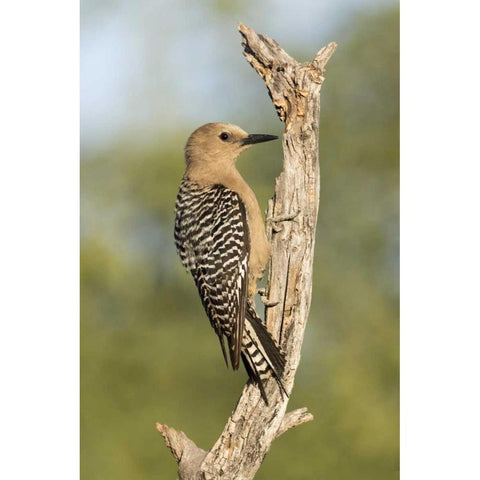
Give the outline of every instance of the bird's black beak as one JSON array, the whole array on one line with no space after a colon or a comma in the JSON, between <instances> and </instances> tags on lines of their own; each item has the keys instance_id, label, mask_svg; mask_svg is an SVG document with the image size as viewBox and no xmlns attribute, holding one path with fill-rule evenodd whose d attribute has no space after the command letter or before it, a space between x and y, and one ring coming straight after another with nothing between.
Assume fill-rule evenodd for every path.
<instances>
[{"instance_id":1,"label":"bird's black beak","mask_svg":"<svg viewBox=\"0 0 480 480\"><path fill-rule=\"evenodd\" d=\"M278 139L278 136L265 134L250 134L240 142L243 145L250 145L269 141Z\"/></svg>"}]
</instances>

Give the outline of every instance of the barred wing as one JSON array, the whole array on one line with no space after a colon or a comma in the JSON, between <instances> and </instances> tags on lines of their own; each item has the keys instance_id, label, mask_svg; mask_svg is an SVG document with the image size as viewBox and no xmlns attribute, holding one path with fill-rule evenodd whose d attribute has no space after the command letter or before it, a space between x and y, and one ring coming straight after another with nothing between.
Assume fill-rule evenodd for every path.
<instances>
[{"instance_id":1,"label":"barred wing","mask_svg":"<svg viewBox=\"0 0 480 480\"><path fill-rule=\"evenodd\" d=\"M175 227L175 241L179 255L184 266L191 272L199 291L202 303L213 327L219 338L226 363L227 358L223 342L223 335L227 338L232 368L236 370L239 366L247 297L248 260L249 252L249 234L245 207L238 194L221 185L202 187L187 180L183 180L177 197Z\"/></svg>"}]
</instances>

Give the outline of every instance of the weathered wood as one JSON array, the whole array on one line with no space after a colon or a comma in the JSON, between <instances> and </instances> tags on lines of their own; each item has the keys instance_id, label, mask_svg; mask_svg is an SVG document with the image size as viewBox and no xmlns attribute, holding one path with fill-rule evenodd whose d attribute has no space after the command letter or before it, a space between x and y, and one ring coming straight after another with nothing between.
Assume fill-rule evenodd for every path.
<instances>
[{"instance_id":1,"label":"weathered wood","mask_svg":"<svg viewBox=\"0 0 480 480\"><path fill-rule=\"evenodd\" d=\"M167 447L169 448L178 464L179 478L182 480L202 480L202 476L200 468L202 463L206 456L207 452L197 447L195 443L187 437L185 433L156 422L156 427L159 432L164 438Z\"/></svg>"},{"instance_id":2,"label":"weathered wood","mask_svg":"<svg viewBox=\"0 0 480 480\"><path fill-rule=\"evenodd\" d=\"M318 135L320 104L320 90L324 77L325 66L335 49L337 44L331 43L319 51L312 62L299 63L291 57L273 40L257 33L241 23L239 29L243 39L244 54L247 60L264 80L278 115L286 125L283 137L284 164L282 174L277 178L274 198L270 201L267 216L267 230L272 243L272 254L266 291L267 302L266 315L267 327L279 341L286 355L287 361L283 383L288 393L292 391L296 371L300 361L301 349L311 301L313 256L319 199L320 179L318 156ZM208 480L221 478L225 480L251 480L260 466L274 439L288 429L314 419L305 408L285 414L288 400L272 378L265 387L270 405L265 405L256 386L247 384L220 437L209 452L200 449L182 433L161 424L156 424L179 464L179 476L181 480Z\"/></svg>"}]
</instances>

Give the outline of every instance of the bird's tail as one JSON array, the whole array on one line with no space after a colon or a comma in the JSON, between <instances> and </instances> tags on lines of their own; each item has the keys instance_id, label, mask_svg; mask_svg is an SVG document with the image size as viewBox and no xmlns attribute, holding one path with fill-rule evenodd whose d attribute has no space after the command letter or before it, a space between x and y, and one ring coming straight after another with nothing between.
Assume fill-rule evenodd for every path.
<instances>
[{"instance_id":1,"label":"bird's tail","mask_svg":"<svg viewBox=\"0 0 480 480\"><path fill-rule=\"evenodd\" d=\"M266 328L262 321L256 313L253 307L249 305L247 308L244 327L242 350L242 359L250 379L257 385L266 404L268 405L268 401L263 384L272 376L274 377L279 386L280 390L288 396L288 395L281 381L285 366L285 358L279 347Z\"/></svg>"}]
</instances>

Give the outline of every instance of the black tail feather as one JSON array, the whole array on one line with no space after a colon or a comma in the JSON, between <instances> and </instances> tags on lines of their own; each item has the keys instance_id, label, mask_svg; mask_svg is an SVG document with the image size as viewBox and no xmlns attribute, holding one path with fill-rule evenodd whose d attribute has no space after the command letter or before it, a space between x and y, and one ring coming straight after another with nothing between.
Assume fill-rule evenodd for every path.
<instances>
[{"instance_id":1,"label":"black tail feather","mask_svg":"<svg viewBox=\"0 0 480 480\"><path fill-rule=\"evenodd\" d=\"M257 314L251 305L247 311L244 334L242 359L248 374L252 381L258 385L262 397L268 406L268 403L264 388L264 383L270 376L274 377L282 393L289 397L281 380L285 367L285 357Z\"/></svg>"},{"instance_id":2,"label":"black tail feather","mask_svg":"<svg viewBox=\"0 0 480 480\"><path fill-rule=\"evenodd\" d=\"M242 353L241 356L246 370L251 381L258 386L262 397L264 401L267 406L269 405L268 401L263 384L263 383L257 370L254 363L248 355Z\"/></svg>"},{"instance_id":3,"label":"black tail feather","mask_svg":"<svg viewBox=\"0 0 480 480\"><path fill-rule=\"evenodd\" d=\"M270 334L261 320L258 316L253 317L249 314L248 319L263 347L268 355L271 365L277 377L281 377L283 374L285 366L285 357L279 347Z\"/></svg>"}]
</instances>

